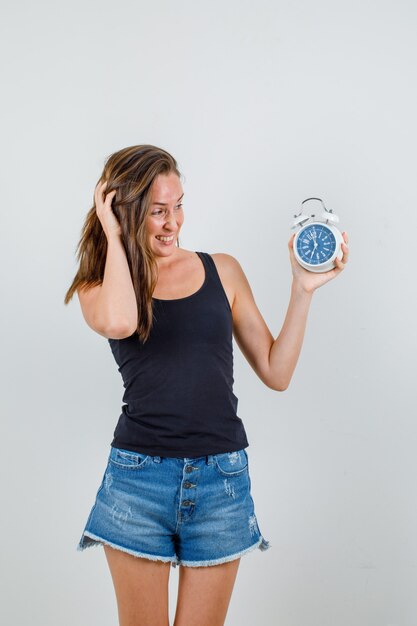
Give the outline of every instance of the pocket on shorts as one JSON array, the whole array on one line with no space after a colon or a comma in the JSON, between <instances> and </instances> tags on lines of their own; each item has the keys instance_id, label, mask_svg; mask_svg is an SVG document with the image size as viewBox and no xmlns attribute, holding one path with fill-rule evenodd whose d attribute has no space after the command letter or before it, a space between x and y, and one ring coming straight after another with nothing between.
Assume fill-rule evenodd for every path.
<instances>
[{"instance_id":1,"label":"pocket on shorts","mask_svg":"<svg viewBox=\"0 0 417 626\"><path fill-rule=\"evenodd\" d=\"M223 476L238 476L248 471L248 456L245 448L237 451L222 453L214 455L214 465L218 473L219 473Z\"/></svg>"},{"instance_id":2,"label":"pocket on shorts","mask_svg":"<svg viewBox=\"0 0 417 626\"><path fill-rule=\"evenodd\" d=\"M114 467L127 470L141 470L147 465L151 455L147 455L137 452L114 447L112 447L109 456L109 463Z\"/></svg>"}]
</instances>

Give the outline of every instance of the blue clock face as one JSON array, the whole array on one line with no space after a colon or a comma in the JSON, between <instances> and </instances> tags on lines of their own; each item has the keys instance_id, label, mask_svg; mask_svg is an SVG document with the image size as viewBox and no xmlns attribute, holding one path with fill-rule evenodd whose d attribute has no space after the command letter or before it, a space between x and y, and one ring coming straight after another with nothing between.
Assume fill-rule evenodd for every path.
<instances>
[{"instance_id":1,"label":"blue clock face","mask_svg":"<svg viewBox=\"0 0 417 626\"><path fill-rule=\"evenodd\" d=\"M327 261L334 254L336 247L336 240L334 234L325 224L316 223L307 225L300 233L298 237L296 246L298 254L304 262L313 265L319 265Z\"/></svg>"}]
</instances>

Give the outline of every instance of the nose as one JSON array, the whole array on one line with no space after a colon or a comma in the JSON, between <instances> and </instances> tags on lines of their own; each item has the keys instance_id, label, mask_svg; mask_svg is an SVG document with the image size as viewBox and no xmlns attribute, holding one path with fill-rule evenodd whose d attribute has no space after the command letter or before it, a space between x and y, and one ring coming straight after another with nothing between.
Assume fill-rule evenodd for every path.
<instances>
[{"instance_id":1,"label":"nose","mask_svg":"<svg viewBox=\"0 0 417 626\"><path fill-rule=\"evenodd\" d=\"M171 231L171 229L175 230L176 228L176 220L175 216L171 213L170 213L166 215L165 224L164 222L164 227L168 227Z\"/></svg>"}]
</instances>

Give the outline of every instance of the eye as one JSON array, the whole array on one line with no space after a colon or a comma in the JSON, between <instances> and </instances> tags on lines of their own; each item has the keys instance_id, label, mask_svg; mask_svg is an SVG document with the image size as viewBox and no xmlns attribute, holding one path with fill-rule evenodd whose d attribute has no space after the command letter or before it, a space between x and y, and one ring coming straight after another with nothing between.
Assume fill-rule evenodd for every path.
<instances>
[{"instance_id":1,"label":"eye","mask_svg":"<svg viewBox=\"0 0 417 626\"><path fill-rule=\"evenodd\" d=\"M165 211L161 209L159 210L152 211L152 215L159 215ZM183 203L179 203L175 208L176 209L181 209L183 205Z\"/></svg>"},{"instance_id":2,"label":"eye","mask_svg":"<svg viewBox=\"0 0 417 626\"><path fill-rule=\"evenodd\" d=\"M166 212L166 210L159 209L159 210L152 211L151 215L153 215L157 216L161 215L161 214ZM176 205L175 209L181 209L183 205L183 203L179 203L181 204Z\"/></svg>"}]
</instances>

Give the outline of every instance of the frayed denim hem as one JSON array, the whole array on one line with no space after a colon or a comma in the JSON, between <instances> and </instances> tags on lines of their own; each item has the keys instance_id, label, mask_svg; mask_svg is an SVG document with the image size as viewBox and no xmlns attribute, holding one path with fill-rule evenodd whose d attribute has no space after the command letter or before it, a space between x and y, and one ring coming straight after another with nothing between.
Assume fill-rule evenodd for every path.
<instances>
[{"instance_id":1,"label":"frayed denim hem","mask_svg":"<svg viewBox=\"0 0 417 626\"><path fill-rule=\"evenodd\" d=\"M250 552L258 547L262 551L268 550L271 546L270 542L266 540L261 536L255 544L246 549L232 555L230 555L218 559L214 559L206 561L188 561L180 560L178 564L184 566L192 567L196 567L216 565L223 563L229 562L238 558Z\"/></svg>"},{"instance_id":2,"label":"frayed denim hem","mask_svg":"<svg viewBox=\"0 0 417 626\"><path fill-rule=\"evenodd\" d=\"M134 556L146 558L154 561L171 562L174 567L176 567L179 561L176 556L170 557L166 557L138 552L113 543L89 532L90 531L85 531L81 540L77 545L77 551L82 551L90 547L105 544ZM83 541L86 537L88 541Z\"/></svg>"},{"instance_id":3,"label":"frayed denim hem","mask_svg":"<svg viewBox=\"0 0 417 626\"><path fill-rule=\"evenodd\" d=\"M116 544L87 531L85 531L81 540L77 545L77 551L82 551L90 547L105 544L134 556L146 558L154 561L171 562L172 567L176 568L179 565L190 567L199 567L216 565L234 560L258 548L262 551L265 551L271 547L270 542L266 540L261 536L255 544L237 553L216 559L201 561L188 561L180 560L176 555L172 557L165 557L157 555L153 555L132 550Z\"/></svg>"}]
</instances>

